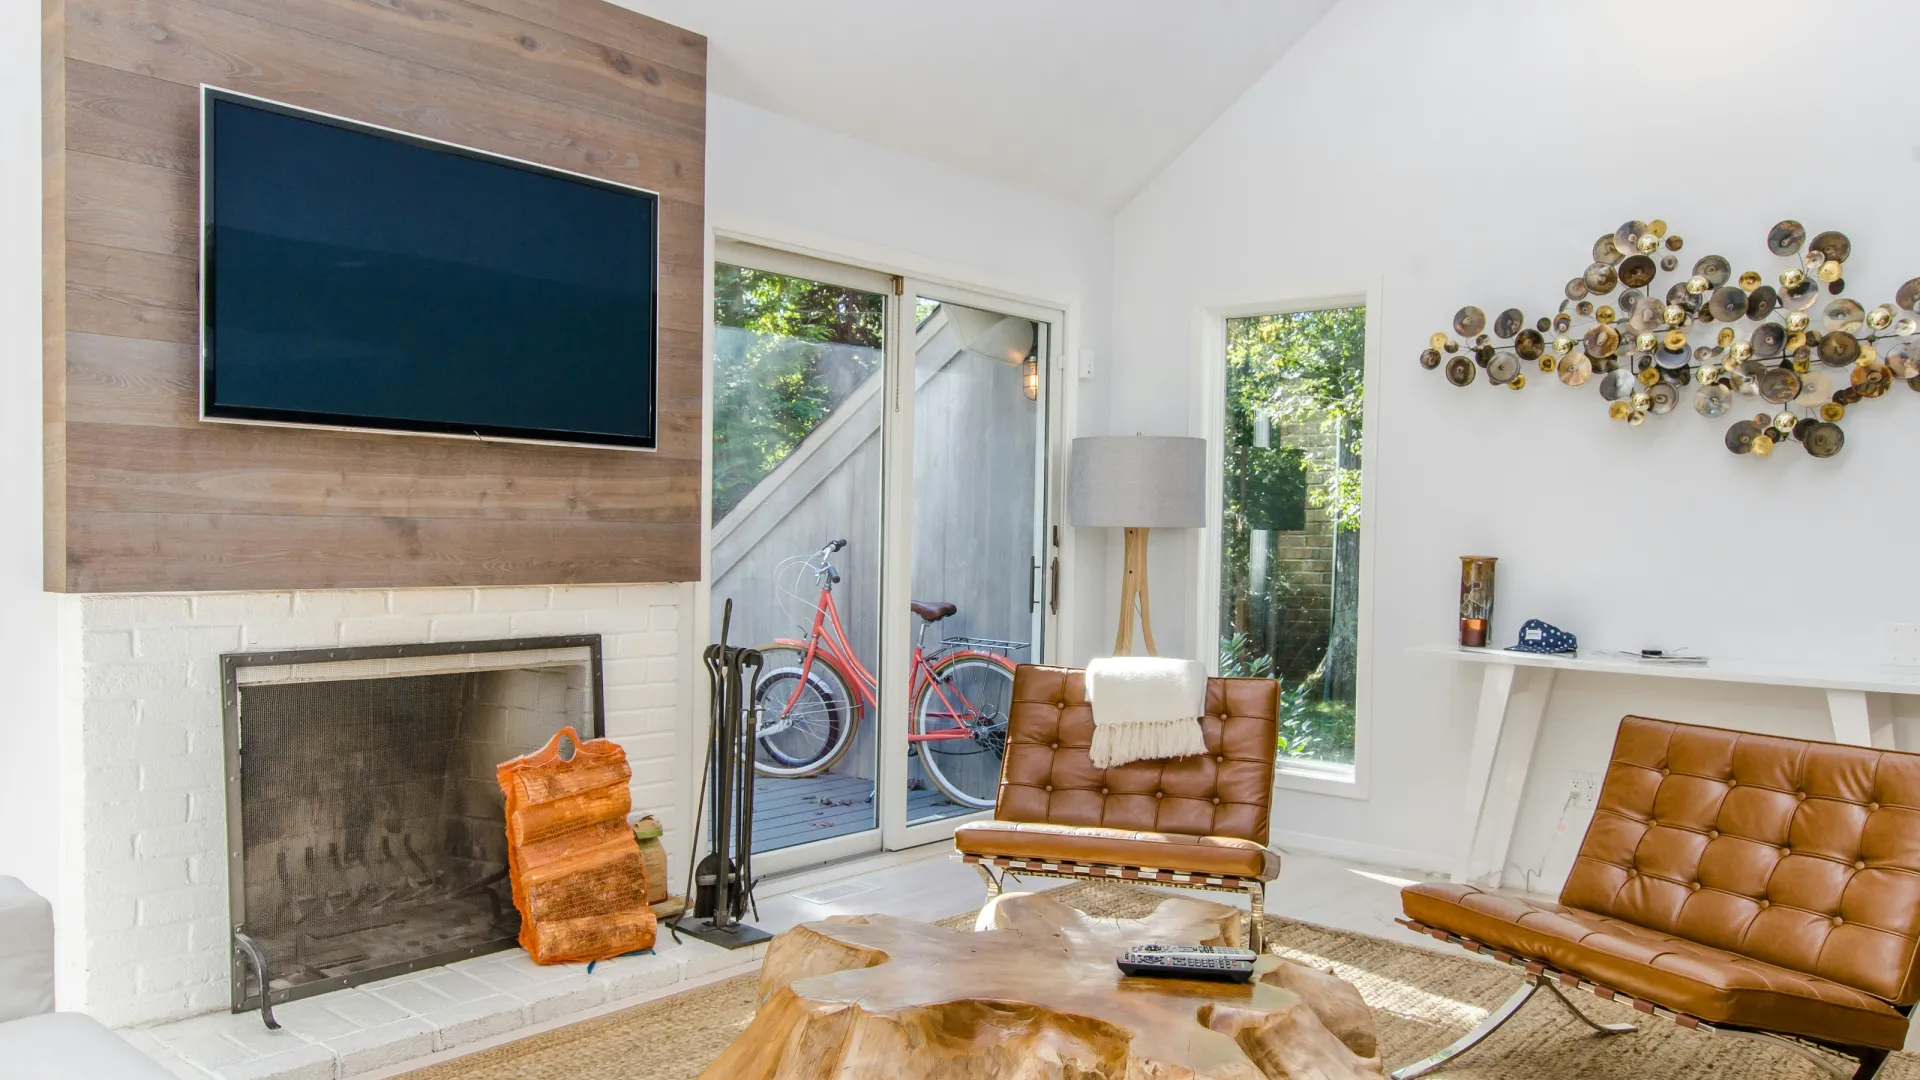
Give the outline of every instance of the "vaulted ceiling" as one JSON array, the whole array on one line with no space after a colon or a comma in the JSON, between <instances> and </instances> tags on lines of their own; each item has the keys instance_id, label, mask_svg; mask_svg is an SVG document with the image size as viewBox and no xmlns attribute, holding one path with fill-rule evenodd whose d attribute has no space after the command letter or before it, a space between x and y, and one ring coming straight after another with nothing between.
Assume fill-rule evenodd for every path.
<instances>
[{"instance_id":1,"label":"vaulted ceiling","mask_svg":"<svg viewBox=\"0 0 1920 1080\"><path fill-rule=\"evenodd\" d=\"M848 135L1105 210L1120 208L1308 31L1336 0L615 0L627 6L708 36L710 91Z\"/></svg>"}]
</instances>

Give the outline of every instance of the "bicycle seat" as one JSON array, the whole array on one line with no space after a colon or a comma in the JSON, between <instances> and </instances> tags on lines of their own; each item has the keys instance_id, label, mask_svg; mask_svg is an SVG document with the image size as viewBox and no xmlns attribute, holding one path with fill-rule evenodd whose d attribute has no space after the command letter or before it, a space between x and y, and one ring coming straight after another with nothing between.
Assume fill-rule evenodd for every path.
<instances>
[{"instance_id":1,"label":"bicycle seat","mask_svg":"<svg viewBox=\"0 0 1920 1080\"><path fill-rule=\"evenodd\" d=\"M949 602L934 602L910 601L910 609L917 615L925 621L931 623L940 621L957 613L957 606Z\"/></svg>"}]
</instances>

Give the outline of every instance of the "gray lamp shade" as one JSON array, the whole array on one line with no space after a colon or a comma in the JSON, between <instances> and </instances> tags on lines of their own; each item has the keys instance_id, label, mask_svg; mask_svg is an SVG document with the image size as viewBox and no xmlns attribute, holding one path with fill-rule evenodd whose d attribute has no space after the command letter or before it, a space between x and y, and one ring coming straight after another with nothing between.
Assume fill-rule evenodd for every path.
<instances>
[{"instance_id":1,"label":"gray lamp shade","mask_svg":"<svg viewBox=\"0 0 1920 1080\"><path fill-rule=\"evenodd\" d=\"M1124 436L1079 438L1072 441L1068 483L1068 517L1073 526L1137 528L1196 528L1206 525L1205 487L1206 439L1184 437Z\"/></svg>"}]
</instances>

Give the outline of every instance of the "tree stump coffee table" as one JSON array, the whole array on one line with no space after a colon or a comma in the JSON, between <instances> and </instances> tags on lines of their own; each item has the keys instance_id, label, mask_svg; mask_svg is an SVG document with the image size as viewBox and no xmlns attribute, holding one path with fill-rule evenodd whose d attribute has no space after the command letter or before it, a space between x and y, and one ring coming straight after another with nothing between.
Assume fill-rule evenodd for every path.
<instances>
[{"instance_id":1,"label":"tree stump coffee table","mask_svg":"<svg viewBox=\"0 0 1920 1080\"><path fill-rule=\"evenodd\" d=\"M1243 913L1221 904L1171 897L1142 921L1088 917L1043 894L1002 894L982 910L975 932L951 930L879 914L804 924L777 937L769 947L758 985L759 1010L747 1030L702 1073L702 1080L1128 1080L1377 1080L1383 1075L1372 1014L1353 986L1330 974L1271 955L1261 957L1251 984L1123 976L1113 961L1130 945L1144 943L1229 944L1243 940Z\"/></svg>"}]
</instances>

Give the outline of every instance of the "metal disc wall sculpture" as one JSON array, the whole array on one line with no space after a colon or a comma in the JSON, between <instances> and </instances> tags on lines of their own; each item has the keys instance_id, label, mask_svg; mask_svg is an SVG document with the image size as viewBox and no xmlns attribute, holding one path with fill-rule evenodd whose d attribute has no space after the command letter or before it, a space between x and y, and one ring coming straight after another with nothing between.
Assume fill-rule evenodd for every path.
<instances>
[{"instance_id":1,"label":"metal disc wall sculpture","mask_svg":"<svg viewBox=\"0 0 1920 1080\"><path fill-rule=\"evenodd\" d=\"M1766 235L1768 252L1789 262L1770 283L1755 269L1735 274L1728 258L1705 254L1668 287L1657 280L1680 269L1683 239L1657 220L1627 222L1594 241L1591 265L1567 283L1555 314L1529 323L1519 308L1508 308L1490 320L1478 306L1460 308L1450 330L1433 334L1419 361L1458 387L1470 386L1484 373L1489 384L1523 390L1530 368L1569 386L1595 385L1612 419L1636 426L1673 411L1690 396L1693 412L1713 420L1734 416L1723 440L1732 453L1766 458L1781 442L1797 442L1816 459L1836 456L1846 441L1840 422L1851 407L1886 394L1897 378L1920 392L1920 276L1898 288L1893 301L1870 308L1843 294L1851 242L1842 232L1809 233L1798 221L1780 221Z\"/></svg>"}]
</instances>

